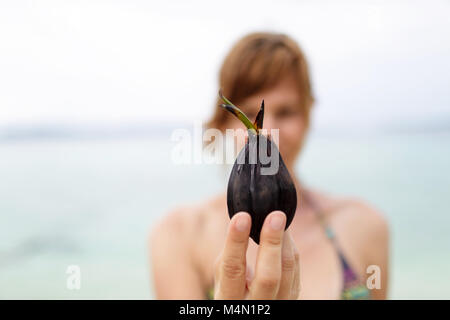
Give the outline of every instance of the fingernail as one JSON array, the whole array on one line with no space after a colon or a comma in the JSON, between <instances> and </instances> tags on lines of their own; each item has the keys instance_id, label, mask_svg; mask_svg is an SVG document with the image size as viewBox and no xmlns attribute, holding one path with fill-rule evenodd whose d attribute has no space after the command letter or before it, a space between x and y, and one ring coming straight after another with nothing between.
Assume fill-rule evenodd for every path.
<instances>
[{"instance_id":1,"label":"fingernail","mask_svg":"<svg viewBox=\"0 0 450 320\"><path fill-rule=\"evenodd\" d=\"M277 214L273 214L270 221L270 225L273 230L278 231L282 229L284 224L284 214L280 213L275 213Z\"/></svg>"},{"instance_id":2,"label":"fingernail","mask_svg":"<svg viewBox=\"0 0 450 320\"><path fill-rule=\"evenodd\" d=\"M239 232L243 232L246 231L249 225L249 221L248 217L244 214L242 214L237 217L236 225L235 223L236 228Z\"/></svg>"}]
</instances>

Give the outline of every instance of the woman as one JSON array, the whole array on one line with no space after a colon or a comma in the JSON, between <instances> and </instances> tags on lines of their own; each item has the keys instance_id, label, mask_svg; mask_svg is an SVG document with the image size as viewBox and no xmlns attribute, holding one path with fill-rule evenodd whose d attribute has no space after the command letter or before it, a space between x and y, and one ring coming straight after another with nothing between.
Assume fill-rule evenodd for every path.
<instances>
[{"instance_id":1,"label":"woman","mask_svg":"<svg viewBox=\"0 0 450 320\"><path fill-rule=\"evenodd\" d=\"M283 212L273 212L265 219L259 247L248 237L252 218L243 211L228 219L225 192L198 205L178 208L169 214L153 229L150 240L152 265L156 297L162 299L293 299L386 298L388 271L388 227L384 219L379 213L362 202L352 199L341 199L308 188L295 176L294 165L307 135L313 99L306 60L298 45L286 35L267 33L255 33L246 36L233 47L223 63L220 74L220 86L225 96L238 106L252 119L256 116L261 100L265 99L264 129L279 129L279 149L287 167L296 184L298 205L295 217L288 230L284 231L286 218ZM207 127L221 130L243 128L241 123L221 108L219 99L216 104L214 114ZM373 275L382 285L378 288L367 288L365 279L373 273L366 273L368 267L374 265L379 268L379 273Z\"/></svg>"}]
</instances>

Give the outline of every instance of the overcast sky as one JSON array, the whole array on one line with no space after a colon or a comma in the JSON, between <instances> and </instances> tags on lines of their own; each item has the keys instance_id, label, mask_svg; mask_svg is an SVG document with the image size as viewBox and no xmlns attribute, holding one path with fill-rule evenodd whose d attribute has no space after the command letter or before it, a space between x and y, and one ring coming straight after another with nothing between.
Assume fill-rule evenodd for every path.
<instances>
[{"instance_id":1,"label":"overcast sky","mask_svg":"<svg viewBox=\"0 0 450 320\"><path fill-rule=\"evenodd\" d=\"M314 124L319 127L338 125L377 125L395 122L450 118L450 1L252 1L143 1L134 0L112 1L45 1L1 0L0 5L0 125L52 123L116 123L140 121L205 120L212 113L212 104L217 92L217 75L220 64L233 42L249 31L266 30L285 32L299 41L309 59L317 101Z\"/></svg>"}]
</instances>

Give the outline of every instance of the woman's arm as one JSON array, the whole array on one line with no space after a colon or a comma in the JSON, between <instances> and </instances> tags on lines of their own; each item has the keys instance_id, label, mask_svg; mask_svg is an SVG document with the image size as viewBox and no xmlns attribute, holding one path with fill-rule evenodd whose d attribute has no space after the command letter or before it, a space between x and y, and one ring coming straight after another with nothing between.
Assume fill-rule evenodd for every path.
<instances>
[{"instance_id":1,"label":"woman's arm","mask_svg":"<svg viewBox=\"0 0 450 320\"><path fill-rule=\"evenodd\" d=\"M387 297L389 272L389 235L388 224L382 215L375 211L369 208L370 224L370 229L368 230L367 245L367 266L374 265L379 267L380 275L380 289L375 288L371 290L371 294L374 299L386 299ZM374 276L376 271L372 270ZM368 277L372 276L369 272Z\"/></svg>"},{"instance_id":2,"label":"woman's arm","mask_svg":"<svg viewBox=\"0 0 450 320\"><path fill-rule=\"evenodd\" d=\"M387 299L389 268L389 230L387 222L381 213L364 203L356 201L353 205L354 212L356 213L353 226L357 231L354 241L360 242L360 254L364 265L365 281L369 280L370 283L365 284L375 286L376 284L375 277L379 278L380 288L369 288L373 299Z\"/></svg>"},{"instance_id":3,"label":"woman's arm","mask_svg":"<svg viewBox=\"0 0 450 320\"><path fill-rule=\"evenodd\" d=\"M156 299L205 299L205 293L202 287L202 281L193 261L190 233L190 228L185 215L180 211L176 211L171 213L153 228L150 237L151 262L153 277L153 282Z\"/></svg>"}]
</instances>

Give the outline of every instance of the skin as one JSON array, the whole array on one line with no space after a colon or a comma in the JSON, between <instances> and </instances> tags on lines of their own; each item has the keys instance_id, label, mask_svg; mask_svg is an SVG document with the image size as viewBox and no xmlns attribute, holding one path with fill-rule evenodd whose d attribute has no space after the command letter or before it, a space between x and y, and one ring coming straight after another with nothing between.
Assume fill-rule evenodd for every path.
<instances>
[{"instance_id":1,"label":"skin","mask_svg":"<svg viewBox=\"0 0 450 320\"><path fill-rule=\"evenodd\" d=\"M215 287L214 299L340 299L343 280L342 269L334 246L326 236L315 207L310 206L310 201L300 201L293 221L287 231L284 231L285 215L281 212L273 212L266 219L262 230L260 247L248 237L251 221L250 216L244 212L237 214L230 220L227 213L226 192L196 205L180 207L169 213L152 228L149 241L156 299L205 299L208 288ZM294 175L293 167L307 134L306 122L297 106L300 98L292 78L286 77L275 86L236 103L250 118L254 119L263 97L266 105L264 121L264 129L280 128L279 149L296 185L299 199L312 199L320 209L327 224L333 229L338 243L346 259L364 283L370 274L365 273L368 266L375 265L380 267L381 289L370 290L372 299L386 299L388 284L388 246L389 238L388 225L381 214L360 200L334 197L302 186ZM233 119L222 128L244 128L238 119ZM271 228L271 220L282 219L282 229Z\"/></svg>"}]
</instances>

